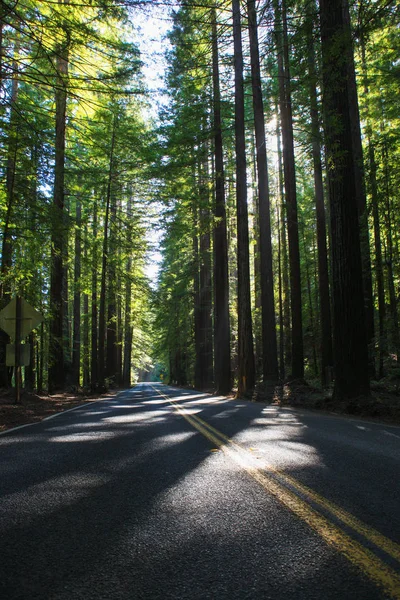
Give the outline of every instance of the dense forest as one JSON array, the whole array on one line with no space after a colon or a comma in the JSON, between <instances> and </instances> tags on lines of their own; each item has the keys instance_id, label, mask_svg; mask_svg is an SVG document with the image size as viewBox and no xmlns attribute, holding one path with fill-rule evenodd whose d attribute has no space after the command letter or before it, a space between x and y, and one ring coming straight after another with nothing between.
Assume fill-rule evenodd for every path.
<instances>
[{"instance_id":1,"label":"dense forest","mask_svg":"<svg viewBox=\"0 0 400 600\"><path fill-rule=\"evenodd\" d=\"M400 7L391 0L199 0L169 2L93 0L8 0L0 6L0 310L20 295L43 315L43 321L23 342L30 347L30 362L22 370L24 387L38 392L71 389L98 392L113 386L128 387L141 376L156 377L174 384L226 394L235 388L240 396L288 380L333 388L333 399L350 401L370 394L370 382L399 377L400 223L400 95ZM154 7L171 23L165 55L164 101L154 117L138 42L137 15L151 20ZM150 281L146 266L150 259L152 227L161 235L161 260L157 285ZM14 369L6 364L7 333L0 330L0 389L15 385Z\"/></svg>"}]
</instances>

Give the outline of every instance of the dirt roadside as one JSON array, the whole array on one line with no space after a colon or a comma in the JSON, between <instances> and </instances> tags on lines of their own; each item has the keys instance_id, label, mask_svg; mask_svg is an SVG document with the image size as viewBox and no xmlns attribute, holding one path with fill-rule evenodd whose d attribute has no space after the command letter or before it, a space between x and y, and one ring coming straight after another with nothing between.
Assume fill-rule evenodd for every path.
<instances>
[{"instance_id":1,"label":"dirt roadside","mask_svg":"<svg viewBox=\"0 0 400 600\"><path fill-rule=\"evenodd\" d=\"M104 398L108 398L117 394L120 390L114 390L103 394L87 396L83 394L75 394L67 392L53 395L39 395L23 391L21 398L21 404L14 404L14 390L0 390L0 432L22 425L32 423L38 422L47 417L66 410Z\"/></svg>"}]
</instances>

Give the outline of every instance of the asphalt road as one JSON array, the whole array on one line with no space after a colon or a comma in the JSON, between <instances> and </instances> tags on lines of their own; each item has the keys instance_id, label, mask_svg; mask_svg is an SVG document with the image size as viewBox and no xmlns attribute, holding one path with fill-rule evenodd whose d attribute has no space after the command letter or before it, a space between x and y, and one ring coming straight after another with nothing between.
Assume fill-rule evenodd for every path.
<instances>
[{"instance_id":1,"label":"asphalt road","mask_svg":"<svg viewBox=\"0 0 400 600\"><path fill-rule=\"evenodd\" d=\"M0 594L2 600L230 599L284 600L400 598L400 428L380 424L215 397L187 390L179 390L156 384L141 384L117 396L70 411L40 423L7 432L0 436Z\"/></svg>"}]
</instances>

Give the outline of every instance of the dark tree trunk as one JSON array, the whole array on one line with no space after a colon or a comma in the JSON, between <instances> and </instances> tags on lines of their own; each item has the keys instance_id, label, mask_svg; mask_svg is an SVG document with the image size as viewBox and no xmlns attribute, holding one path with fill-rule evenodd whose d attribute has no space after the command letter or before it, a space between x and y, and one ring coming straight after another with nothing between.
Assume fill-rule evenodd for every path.
<instances>
[{"instance_id":1,"label":"dark tree trunk","mask_svg":"<svg viewBox=\"0 0 400 600\"><path fill-rule=\"evenodd\" d=\"M64 304L65 282L64 256L66 249L66 240L64 206L65 200L65 147L68 67L69 37L68 31L63 44L58 48L56 60L57 75L55 96L56 112L55 159L55 169L53 203L54 209L54 220L52 224L51 247L50 306L51 311L50 332L50 360L48 378L49 389L50 393L63 389L65 382L64 349L63 331L64 319Z\"/></svg>"},{"instance_id":2,"label":"dark tree trunk","mask_svg":"<svg viewBox=\"0 0 400 600\"><path fill-rule=\"evenodd\" d=\"M387 281L389 296L389 304L391 319L391 341L392 347L397 358L397 362L400 362L400 334L398 312L397 302L394 278L394 271L393 267L394 257L393 226L393 222L392 215L393 209L391 200L393 196L393 191L390 179L390 170L388 156L388 151L386 141L383 142L382 164L383 162L385 198L386 210L384 211L386 230L386 238L385 260L387 271Z\"/></svg>"},{"instance_id":3,"label":"dark tree trunk","mask_svg":"<svg viewBox=\"0 0 400 600\"><path fill-rule=\"evenodd\" d=\"M280 109L282 132L284 177L289 254L290 278L291 319L292 323L291 375L292 379L302 379L304 375L302 316L301 277L297 204L293 128L289 60L286 8L285 0L282 1L281 14L281 20L279 10L279 0L275 0L275 16L278 45L278 68Z\"/></svg>"},{"instance_id":4,"label":"dark tree trunk","mask_svg":"<svg viewBox=\"0 0 400 600\"><path fill-rule=\"evenodd\" d=\"M304 258L306 281L307 285L308 305L309 325L308 329L310 337L310 342L312 354L312 362L314 374L317 376L319 371L318 366L316 342L317 337L316 333L314 312L313 303L313 299L311 287L311 283L310 268L307 249L306 244L306 238L304 228L304 224L302 224L302 237L304 253Z\"/></svg>"},{"instance_id":5,"label":"dark tree trunk","mask_svg":"<svg viewBox=\"0 0 400 600\"><path fill-rule=\"evenodd\" d=\"M82 361L83 379L82 383L84 389L87 390L90 384L90 372L89 349L89 296L86 292L83 295L83 348L83 363Z\"/></svg>"},{"instance_id":6,"label":"dark tree trunk","mask_svg":"<svg viewBox=\"0 0 400 600\"><path fill-rule=\"evenodd\" d=\"M214 241L214 380L217 393L226 394L231 390L230 318L229 313L228 250L225 199L225 184L224 175L223 152L219 74L218 39L215 8L213 9L212 22L213 86L214 147L215 157L215 205L214 212L215 216Z\"/></svg>"},{"instance_id":7,"label":"dark tree trunk","mask_svg":"<svg viewBox=\"0 0 400 600\"><path fill-rule=\"evenodd\" d=\"M318 250L318 270L319 302L321 325L321 379L323 387L331 382L330 372L333 366L332 327L332 322L330 298L328 257L326 235L326 222L324 198L323 183L319 118L316 85L317 87L317 76L315 62L315 55L313 29L313 16L308 16L308 54L311 127L311 134L314 180L314 187L316 210L317 244Z\"/></svg>"},{"instance_id":8,"label":"dark tree trunk","mask_svg":"<svg viewBox=\"0 0 400 600\"><path fill-rule=\"evenodd\" d=\"M122 352L123 344L123 336L122 313L122 296L118 294L117 299L117 345L116 349L117 367L117 381L118 385L122 385L122 380L123 358ZM121 289L121 277L118 277L117 289Z\"/></svg>"},{"instance_id":9,"label":"dark tree trunk","mask_svg":"<svg viewBox=\"0 0 400 600\"><path fill-rule=\"evenodd\" d=\"M255 385L255 366L253 344L250 286L249 249L246 160L244 98L243 65L240 6L240 0L232 0L233 18L235 89L235 138L236 160L236 198L238 247L237 251L238 277L238 395L242 394L253 389Z\"/></svg>"},{"instance_id":10,"label":"dark tree trunk","mask_svg":"<svg viewBox=\"0 0 400 600\"><path fill-rule=\"evenodd\" d=\"M276 116L277 120L276 131L277 142L278 176L279 202L278 210L280 223L279 233L280 251L281 260L280 262L281 274L281 291L282 315L280 337L281 343L280 358L280 376L282 380L285 378L285 365L291 364L291 356L292 352L291 345L290 322L290 290L288 260L287 241L287 214L284 195L284 180L282 158L280 123L278 105L276 105Z\"/></svg>"},{"instance_id":11,"label":"dark tree trunk","mask_svg":"<svg viewBox=\"0 0 400 600\"><path fill-rule=\"evenodd\" d=\"M257 380L262 378L263 368L262 335L262 308L260 272L261 272L260 259L260 219L258 191L256 185L254 185L252 202L253 218L252 238L250 244L253 245L253 263L254 279L253 283L254 295L254 303L255 307L253 320L254 328L255 357L256 373ZM254 182L257 182L257 171L256 150L254 137L252 137L252 177Z\"/></svg>"},{"instance_id":12,"label":"dark tree trunk","mask_svg":"<svg viewBox=\"0 0 400 600\"><path fill-rule=\"evenodd\" d=\"M284 331L284 315L283 292L282 260L281 226L280 207L280 199L278 196L277 201L277 218L278 240L278 293L279 315L279 372L280 378L283 382L285 375L284 341L285 340Z\"/></svg>"},{"instance_id":13,"label":"dark tree trunk","mask_svg":"<svg viewBox=\"0 0 400 600\"><path fill-rule=\"evenodd\" d=\"M82 358L82 384L84 389L88 390L90 383L90 361L89 354L90 350L89 343L89 296L86 290L83 294L83 315ZM90 272L88 266L89 262L88 257L88 229L87 216L85 216L84 241L84 247L85 281L88 281L89 273Z\"/></svg>"},{"instance_id":14,"label":"dark tree trunk","mask_svg":"<svg viewBox=\"0 0 400 600\"><path fill-rule=\"evenodd\" d=\"M92 275L91 311L91 347L90 370L90 383L92 392L98 388L98 380L99 374L98 363L99 359L98 350L98 310L97 306L98 296L98 262L97 239L98 228L97 215L97 201L95 201L93 208L93 240Z\"/></svg>"},{"instance_id":15,"label":"dark tree trunk","mask_svg":"<svg viewBox=\"0 0 400 600\"><path fill-rule=\"evenodd\" d=\"M195 354L194 377L194 385L196 389L202 389L202 367L201 344L201 312L200 289L200 263L199 240L198 210L195 206L193 209L193 282L194 318L194 332Z\"/></svg>"},{"instance_id":16,"label":"dark tree trunk","mask_svg":"<svg viewBox=\"0 0 400 600\"><path fill-rule=\"evenodd\" d=\"M118 318L117 299L117 277L115 259L117 253L116 240L116 200L111 193L110 204L110 209L109 248L107 254L108 287L106 295L107 297L107 318L106 341L106 377L115 384L117 381L118 366L117 345L118 340L117 323Z\"/></svg>"},{"instance_id":17,"label":"dark tree trunk","mask_svg":"<svg viewBox=\"0 0 400 600\"><path fill-rule=\"evenodd\" d=\"M210 220L210 210L209 206L210 202L208 184L209 175L208 166L208 149L206 145L205 150L205 154L202 158L200 177L200 201L201 201L199 213L200 223L200 245L199 249L200 267L199 277L200 289L200 323L202 368L201 379L201 389L210 389L213 383L213 356L212 323L212 290L211 257Z\"/></svg>"},{"instance_id":18,"label":"dark tree trunk","mask_svg":"<svg viewBox=\"0 0 400 600\"><path fill-rule=\"evenodd\" d=\"M367 341L369 352L369 375L374 378L376 373L374 339L375 341L374 312L374 307L371 266L369 231L368 222L368 213L366 197L363 154L356 76L355 69L350 17L348 0L343 0L342 4L343 10L343 19L345 30L344 34L347 40L345 51L347 59L347 77L348 99L353 149L356 193L359 215L361 252L363 275L363 283Z\"/></svg>"},{"instance_id":19,"label":"dark tree trunk","mask_svg":"<svg viewBox=\"0 0 400 600\"><path fill-rule=\"evenodd\" d=\"M100 294L99 323L98 356L98 383L100 388L104 389L105 385L106 365L105 357L106 337L106 286L108 266L109 232L110 211L112 196L112 181L114 165L114 154L116 131L116 117L114 116L112 128L108 179L106 197L106 210L104 226L103 248L102 257L101 283Z\"/></svg>"},{"instance_id":20,"label":"dark tree trunk","mask_svg":"<svg viewBox=\"0 0 400 600\"><path fill-rule=\"evenodd\" d=\"M45 344L44 335L45 337L44 328L44 324L42 321L40 328L40 334L39 339L37 343L37 357L36 361L37 367L37 391L39 395L43 392L44 374L45 369L44 360Z\"/></svg>"},{"instance_id":21,"label":"dark tree trunk","mask_svg":"<svg viewBox=\"0 0 400 600\"><path fill-rule=\"evenodd\" d=\"M132 319L132 285L131 281L132 261L132 257L129 255L127 259L126 266L127 277L125 295L125 311L124 334L123 347L124 345L123 359L122 380L123 386L129 388L131 385L131 373L132 351L133 332ZM128 218L131 218L132 202L132 193L130 189L128 198L127 209Z\"/></svg>"},{"instance_id":22,"label":"dark tree trunk","mask_svg":"<svg viewBox=\"0 0 400 600\"><path fill-rule=\"evenodd\" d=\"M360 396L369 394L368 361L368 351L365 321L364 299L359 222L359 209L357 203L357 186L353 150L353 140L350 116L348 89L348 70L347 61L349 52L348 45L351 41L343 13L343 0L321 0L320 5L324 95L324 115L328 172L331 221L332 249L332 276L333 286L335 375L334 398L338 400L353 400Z\"/></svg>"},{"instance_id":23,"label":"dark tree trunk","mask_svg":"<svg viewBox=\"0 0 400 600\"><path fill-rule=\"evenodd\" d=\"M257 21L257 14L254 0L248 0L248 23L250 43L253 101L258 181L259 213L260 270L262 320L263 375L264 381L275 381L279 378L278 367L274 298L272 256L270 209L268 173L263 102L262 96Z\"/></svg>"},{"instance_id":24,"label":"dark tree trunk","mask_svg":"<svg viewBox=\"0 0 400 600\"><path fill-rule=\"evenodd\" d=\"M375 268L378 302L379 335L378 342L378 378L384 377L384 359L386 358L388 350L387 345L386 317L385 289L384 282L382 250L379 210L379 198L377 178L377 167L375 154L375 150L372 138L372 127L369 119L367 116L366 127L366 134L368 145L369 177L369 188L371 199L374 233L375 257ZM364 92L367 96L369 92L365 54L365 43L362 36L361 43Z\"/></svg>"},{"instance_id":25,"label":"dark tree trunk","mask_svg":"<svg viewBox=\"0 0 400 600\"><path fill-rule=\"evenodd\" d=\"M80 200L76 198L76 218L75 235L74 278L73 318L73 344L72 367L72 384L79 389L80 381L81 345L81 234L81 219L82 213Z\"/></svg>"}]
</instances>

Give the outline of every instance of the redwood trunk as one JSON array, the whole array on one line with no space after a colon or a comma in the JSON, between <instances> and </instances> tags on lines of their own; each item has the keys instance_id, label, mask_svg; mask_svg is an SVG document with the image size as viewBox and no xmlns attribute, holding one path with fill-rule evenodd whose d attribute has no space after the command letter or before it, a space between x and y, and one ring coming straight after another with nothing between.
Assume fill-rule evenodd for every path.
<instances>
[{"instance_id":1,"label":"redwood trunk","mask_svg":"<svg viewBox=\"0 0 400 600\"><path fill-rule=\"evenodd\" d=\"M108 264L109 236L109 227L112 190L112 180L114 164L114 154L116 127L116 118L114 116L112 128L108 179L106 197L106 208L104 228L101 279L100 296L99 319L98 359L98 384L101 390L105 387L106 364L105 360L106 330L106 287Z\"/></svg>"},{"instance_id":2,"label":"redwood trunk","mask_svg":"<svg viewBox=\"0 0 400 600\"><path fill-rule=\"evenodd\" d=\"M369 394L367 333L366 332L359 222L359 212L357 204L357 186L354 162L352 128L350 120L349 100L347 87L348 71L347 62L349 37L343 15L343 0L320 0L324 96L324 114L329 185L332 245L332 265L334 324L335 377L334 398L338 400L347 399L351 401L362 395Z\"/></svg>"},{"instance_id":3,"label":"redwood trunk","mask_svg":"<svg viewBox=\"0 0 400 600\"><path fill-rule=\"evenodd\" d=\"M65 190L65 146L67 94L68 57L69 36L64 43L58 50L56 61L57 76L55 97L56 109L55 163L54 194L53 193L54 221L52 226L51 245L51 265L50 298L51 319L50 324L50 341L49 392L63 390L65 381L63 328L64 322L64 302L65 282L64 255L66 250L65 217L64 212Z\"/></svg>"},{"instance_id":4,"label":"redwood trunk","mask_svg":"<svg viewBox=\"0 0 400 600\"><path fill-rule=\"evenodd\" d=\"M249 245L247 194L246 156L245 133L244 90L243 73L243 61L241 31L240 0L232 0L233 18L235 87L235 139L236 161L236 197L238 246L237 250L238 278L238 395L254 389L255 383L255 367L253 343L250 290Z\"/></svg>"},{"instance_id":5,"label":"redwood trunk","mask_svg":"<svg viewBox=\"0 0 400 600\"><path fill-rule=\"evenodd\" d=\"M257 14L254 0L248 0L248 23L250 43L254 119L255 127L257 169L258 178L260 254L260 273L262 320L262 339L263 377L264 381L275 381L279 378L278 367L274 298L272 256L269 185L268 176L264 113L261 82L257 22Z\"/></svg>"},{"instance_id":6,"label":"redwood trunk","mask_svg":"<svg viewBox=\"0 0 400 600\"><path fill-rule=\"evenodd\" d=\"M291 357L292 361L291 370L291 378L301 380L304 376L304 360L302 318L302 302L299 239L296 188L293 127L291 100L288 39L285 0L282 4L282 23L280 20L278 7L279 2L275 3L278 44L278 68L280 107L282 134L284 179L287 219L290 275L290 285L292 340ZM282 25L282 33L279 31Z\"/></svg>"},{"instance_id":7,"label":"redwood trunk","mask_svg":"<svg viewBox=\"0 0 400 600\"><path fill-rule=\"evenodd\" d=\"M92 270L92 281L91 304L91 347L90 370L90 383L92 392L96 390L98 386L98 379L99 375L98 362L99 359L98 352L98 274L97 276L98 268L97 234L98 232L97 201L95 200L93 210L93 247Z\"/></svg>"},{"instance_id":8,"label":"redwood trunk","mask_svg":"<svg viewBox=\"0 0 400 600\"><path fill-rule=\"evenodd\" d=\"M333 365L332 322L330 299L328 257L326 235L326 220L324 199L320 133L318 107L316 86L317 82L317 76L315 62L315 52L313 39L313 24L312 17L308 16L308 60L310 84L309 88L310 96L311 134L314 178L314 187L316 211L317 244L318 250L318 272L319 302L321 325L321 380L323 385L329 384L331 378L330 371Z\"/></svg>"},{"instance_id":9,"label":"redwood trunk","mask_svg":"<svg viewBox=\"0 0 400 600\"><path fill-rule=\"evenodd\" d=\"M74 281L73 317L73 344L72 367L72 382L74 386L79 387L80 383L80 366L81 344L81 293L80 289L81 283L81 219L82 213L80 201L78 198L76 201L76 216L75 239L75 250Z\"/></svg>"},{"instance_id":10,"label":"redwood trunk","mask_svg":"<svg viewBox=\"0 0 400 600\"><path fill-rule=\"evenodd\" d=\"M214 212L215 216L214 239L214 379L217 393L227 394L231 389L230 323L229 310L228 252L225 195L225 186L223 156L223 146L221 120L221 111L219 73L218 40L215 9L213 9L212 22L213 86L214 149L215 155L215 203Z\"/></svg>"}]
</instances>

